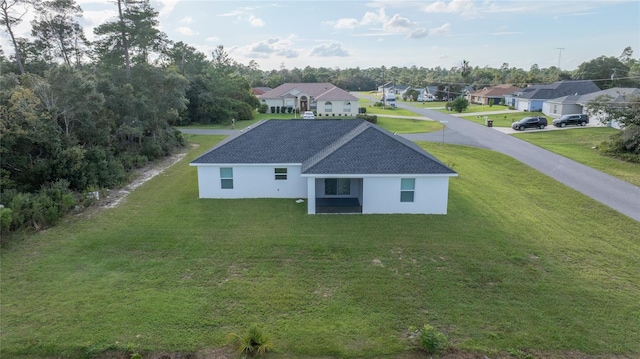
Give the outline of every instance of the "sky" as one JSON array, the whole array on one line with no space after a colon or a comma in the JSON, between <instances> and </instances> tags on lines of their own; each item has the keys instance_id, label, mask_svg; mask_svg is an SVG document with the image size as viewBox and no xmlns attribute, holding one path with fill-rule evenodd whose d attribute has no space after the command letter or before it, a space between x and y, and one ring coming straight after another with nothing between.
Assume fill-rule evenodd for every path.
<instances>
[{"instance_id":1,"label":"sky","mask_svg":"<svg viewBox=\"0 0 640 359\"><path fill-rule=\"evenodd\" d=\"M633 58L640 58L640 0L583 0L579 1L527 0L481 0L404 1L399 0L325 1L319 0L263 1L151 0L152 7L159 12L160 29L174 42L183 41L209 56L218 45L223 45L233 59L246 65L253 59L262 70L302 68L307 66L336 68L405 67L447 68L458 67L464 59L472 66L500 68L504 63L527 70L535 63L541 68L557 66L564 70L574 70L582 63L601 56L620 56L625 47L630 46L636 51ZM75 0L85 11L80 21L89 39L94 39L93 28L115 17L118 8L112 0ZM29 37L29 21L34 15L29 11L17 32L18 36ZM13 53L4 31L0 43L5 53Z\"/></svg>"}]
</instances>

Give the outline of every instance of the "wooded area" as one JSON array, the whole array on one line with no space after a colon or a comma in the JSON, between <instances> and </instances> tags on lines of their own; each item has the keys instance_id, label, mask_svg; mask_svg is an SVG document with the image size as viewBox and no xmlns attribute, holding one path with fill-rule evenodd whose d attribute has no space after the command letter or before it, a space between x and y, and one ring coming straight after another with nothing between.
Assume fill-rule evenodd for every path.
<instances>
[{"instance_id":1,"label":"wooded area","mask_svg":"<svg viewBox=\"0 0 640 359\"><path fill-rule=\"evenodd\" d=\"M472 67L465 60L462 66L450 69L421 67L352 69L322 68L286 69L284 65L278 70L262 71L254 60L245 65L233 60L221 44L209 57L184 42L173 42L159 29L158 13L150 5L149 0L117 0L114 4L115 19L95 28L96 41L89 42L78 21L83 9L72 0L0 0L0 23L14 48L9 57L0 48L0 184L2 191L0 214L2 231L31 227L40 228L54 223L69 210L88 201L86 193L123 184L130 170L171 153L176 147L184 145L184 139L174 125L226 123L232 119L251 120L260 101L251 93L251 87L265 86L274 87L286 82L329 82L347 90L371 90L386 82L420 87L447 84L453 94L456 86L472 85L476 88L503 83L522 86L528 83L543 83L566 79L592 79L603 89L615 86L639 86L640 61L633 59L630 47L619 57L601 57L584 63L575 71L564 71L554 67L541 69L534 65L527 71L504 64L499 69ZM31 23L31 38L17 38L13 30L21 22L25 7L37 15Z\"/></svg>"}]
</instances>

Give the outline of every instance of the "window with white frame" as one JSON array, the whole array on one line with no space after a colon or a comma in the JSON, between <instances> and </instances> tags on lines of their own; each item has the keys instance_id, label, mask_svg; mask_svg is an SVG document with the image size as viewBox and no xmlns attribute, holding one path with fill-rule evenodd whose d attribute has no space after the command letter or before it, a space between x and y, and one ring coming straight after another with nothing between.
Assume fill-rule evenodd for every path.
<instances>
[{"instance_id":1,"label":"window with white frame","mask_svg":"<svg viewBox=\"0 0 640 359\"><path fill-rule=\"evenodd\" d=\"M328 113L332 112L332 103L330 102L325 102L325 112Z\"/></svg>"},{"instance_id":2,"label":"window with white frame","mask_svg":"<svg viewBox=\"0 0 640 359\"><path fill-rule=\"evenodd\" d=\"M275 168L274 172L275 176L275 180L287 180L287 168Z\"/></svg>"},{"instance_id":3,"label":"window with white frame","mask_svg":"<svg viewBox=\"0 0 640 359\"><path fill-rule=\"evenodd\" d=\"M347 113L351 112L351 103L349 102L345 102L343 108L343 112Z\"/></svg>"},{"instance_id":4,"label":"window with white frame","mask_svg":"<svg viewBox=\"0 0 640 359\"><path fill-rule=\"evenodd\" d=\"M222 189L233 189L233 168L220 168L221 188Z\"/></svg>"},{"instance_id":5,"label":"window with white frame","mask_svg":"<svg viewBox=\"0 0 640 359\"><path fill-rule=\"evenodd\" d=\"M325 181L325 195L350 195L351 191L351 180L347 178L326 178Z\"/></svg>"},{"instance_id":6,"label":"window with white frame","mask_svg":"<svg viewBox=\"0 0 640 359\"><path fill-rule=\"evenodd\" d=\"M403 178L401 180L400 202L414 202L415 183L415 179L411 178Z\"/></svg>"}]
</instances>

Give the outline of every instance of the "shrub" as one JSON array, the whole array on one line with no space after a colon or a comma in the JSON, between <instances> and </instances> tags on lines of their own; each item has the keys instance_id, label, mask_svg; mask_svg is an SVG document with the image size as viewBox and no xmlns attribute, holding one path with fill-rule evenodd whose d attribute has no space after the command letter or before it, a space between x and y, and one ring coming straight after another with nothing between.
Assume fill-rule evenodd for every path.
<instances>
[{"instance_id":1,"label":"shrub","mask_svg":"<svg viewBox=\"0 0 640 359\"><path fill-rule=\"evenodd\" d=\"M468 108L469 104L468 100L463 97L458 97L455 99L446 105L449 107L449 104L452 109L459 113L461 113L462 112Z\"/></svg>"},{"instance_id":2,"label":"shrub","mask_svg":"<svg viewBox=\"0 0 640 359\"><path fill-rule=\"evenodd\" d=\"M261 104L258 109L258 112L262 114L266 113L268 110L268 105L266 104Z\"/></svg>"},{"instance_id":3,"label":"shrub","mask_svg":"<svg viewBox=\"0 0 640 359\"><path fill-rule=\"evenodd\" d=\"M286 114L286 111L287 107L285 106L281 106L280 112L284 114L285 112Z\"/></svg>"},{"instance_id":4,"label":"shrub","mask_svg":"<svg viewBox=\"0 0 640 359\"><path fill-rule=\"evenodd\" d=\"M377 115L369 115L363 114L359 114L355 116L357 119L361 119L371 123L376 124L377 122Z\"/></svg>"},{"instance_id":5,"label":"shrub","mask_svg":"<svg viewBox=\"0 0 640 359\"><path fill-rule=\"evenodd\" d=\"M228 335L234 345L236 345L239 353L247 357L252 357L255 355L263 354L273 349L273 342L258 328L254 325L244 332L240 334L230 333Z\"/></svg>"},{"instance_id":6,"label":"shrub","mask_svg":"<svg viewBox=\"0 0 640 359\"><path fill-rule=\"evenodd\" d=\"M275 106L271 106L270 111L271 109L270 113L276 113Z\"/></svg>"},{"instance_id":7,"label":"shrub","mask_svg":"<svg viewBox=\"0 0 640 359\"><path fill-rule=\"evenodd\" d=\"M12 221L12 210L9 208L0 207L0 233L7 231L10 229Z\"/></svg>"},{"instance_id":8,"label":"shrub","mask_svg":"<svg viewBox=\"0 0 640 359\"><path fill-rule=\"evenodd\" d=\"M375 107L383 107L383 103L381 102L376 102L372 105Z\"/></svg>"},{"instance_id":9,"label":"shrub","mask_svg":"<svg viewBox=\"0 0 640 359\"><path fill-rule=\"evenodd\" d=\"M428 354L435 354L447 349L448 345L448 341L446 336L431 325L425 324L418 334L418 345L420 349L424 351Z\"/></svg>"},{"instance_id":10,"label":"shrub","mask_svg":"<svg viewBox=\"0 0 640 359\"><path fill-rule=\"evenodd\" d=\"M359 109L359 113L365 114L366 112L366 107L360 107Z\"/></svg>"}]
</instances>

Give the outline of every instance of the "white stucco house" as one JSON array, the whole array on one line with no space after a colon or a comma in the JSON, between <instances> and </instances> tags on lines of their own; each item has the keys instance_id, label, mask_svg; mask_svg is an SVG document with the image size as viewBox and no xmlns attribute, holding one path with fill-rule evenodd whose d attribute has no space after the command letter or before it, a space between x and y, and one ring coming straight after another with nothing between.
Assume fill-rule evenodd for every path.
<instances>
[{"instance_id":1,"label":"white stucco house","mask_svg":"<svg viewBox=\"0 0 640 359\"><path fill-rule=\"evenodd\" d=\"M244 198L306 198L307 213L380 213L447 214L449 178L457 176L455 172L411 141L362 120L317 120L268 120L227 139L191 162L191 166L197 167L199 192L199 198L235 199Z\"/></svg>"},{"instance_id":2,"label":"white stucco house","mask_svg":"<svg viewBox=\"0 0 640 359\"><path fill-rule=\"evenodd\" d=\"M286 83L257 96L262 104L266 104L268 113L281 113L283 107L287 111L296 109L301 113L307 111L314 111L318 117L355 116L358 114L358 98L330 83Z\"/></svg>"}]
</instances>

